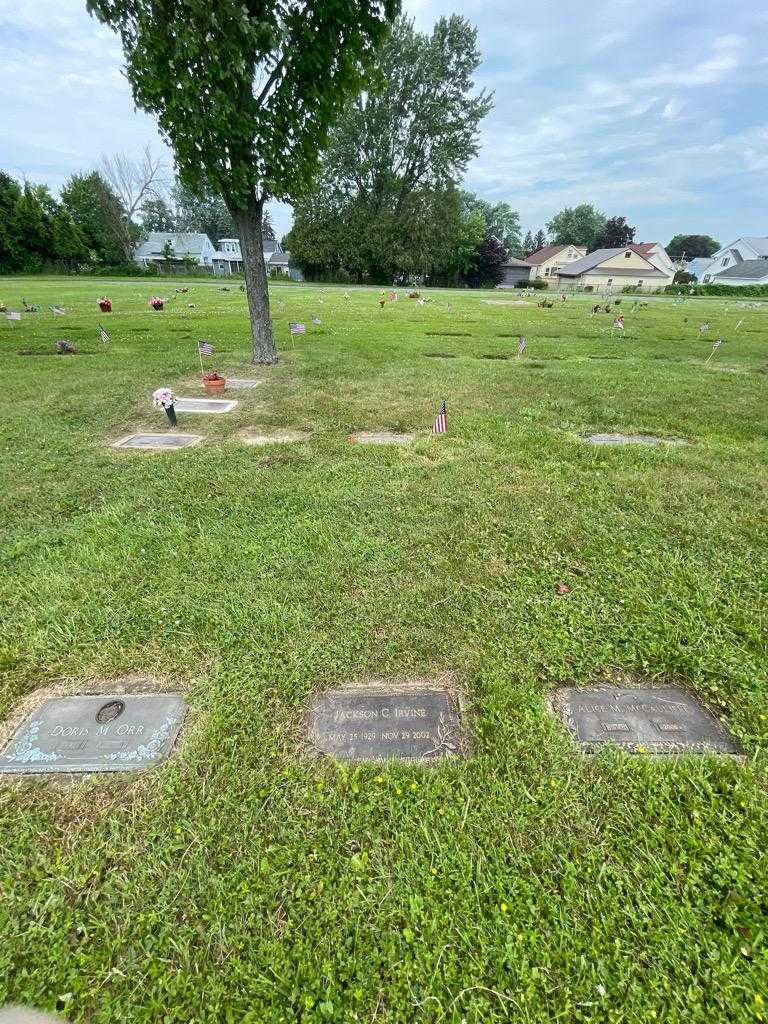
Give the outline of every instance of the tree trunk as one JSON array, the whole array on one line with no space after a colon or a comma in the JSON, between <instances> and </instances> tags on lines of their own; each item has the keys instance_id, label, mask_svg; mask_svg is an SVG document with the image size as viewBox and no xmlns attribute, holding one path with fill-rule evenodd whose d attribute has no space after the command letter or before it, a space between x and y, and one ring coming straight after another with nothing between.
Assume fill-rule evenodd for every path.
<instances>
[{"instance_id":1,"label":"tree trunk","mask_svg":"<svg viewBox=\"0 0 768 1024\"><path fill-rule=\"evenodd\" d=\"M274 364L279 360L273 338L269 306L269 299L266 269L263 255L262 226L263 200L253 200L246 209L236 208L229 209L235 224L243 258L243 269L251 323L252 364Z\"/></svg>"}]
</instances>

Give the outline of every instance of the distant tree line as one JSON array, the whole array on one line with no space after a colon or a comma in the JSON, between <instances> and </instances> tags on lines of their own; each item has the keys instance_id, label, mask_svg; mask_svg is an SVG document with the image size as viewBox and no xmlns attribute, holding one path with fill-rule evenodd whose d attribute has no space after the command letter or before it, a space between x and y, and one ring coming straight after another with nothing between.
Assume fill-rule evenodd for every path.
<instances>
[{"instance_id":1,"label":"distant tree line","mask_svg":"<svg viewBox=\"0 0 768 1024\"><path fill-rule=\"evenodd\" d=\"M147 151L135 161L123 155L103 158L101 169L72 174L56 199L47 186L18 181L0 170L0 274L52 271L86 273L108 268L136 273L133 254L142 237L151 231L205 232L213 240L235 236L235 227L222 198L208 189L197 196L177 182L166 192L161 164ZM264 213L264 237L275 238L268 213Z\"/></svg>"}]
</instances>

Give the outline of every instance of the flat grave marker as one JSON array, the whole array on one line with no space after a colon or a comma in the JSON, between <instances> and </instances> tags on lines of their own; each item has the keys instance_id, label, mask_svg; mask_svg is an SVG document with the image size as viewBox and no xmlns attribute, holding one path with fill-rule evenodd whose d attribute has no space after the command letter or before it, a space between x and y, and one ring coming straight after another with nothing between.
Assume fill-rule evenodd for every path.
<instances>
[{"instance_id":1,"label":"flat grave marker","mask_svg":"<svg viewBox=\"0 0 768 1024\"><path fill-rule=\"evenodd\" d=\"M403 433L384 431L361 431L348 435L347 440L351 443L374 445L405 445L413 441L415 435L411 433Z\"/></svg>"},{"instance_id":2,"label":"flat grave marker","mask_svg":"<svg viewBox=\"0 0 768 1024\"><path fill-rule=\"evenodd\" d=\"M259 433L246 430L239 433L238 437L243 443L253 446L263 446L273 444L281 444L294 443L309 440L311 436L311 432L289 429Z\"/></svg>"},{"instance_id":3,"label":"flat grave marker","mask_svg":"<svg viewBox=\"0 0 768 1024\"><path fill-rule=\"evenodd\" d=\"M464 753L458 705L454 696L442 687L370 684L333 689L314 698L305 717L310 746L317 752L343 760L359 761L397 759L431 761Z\"/></svg>"},{"instance_id":4,"label":"flat grave marker","mask_svg":"<svg viewBox=\"0 0 768 1024\"><path fill-rule=\"evenodd\" d=\"M633 435L598 433L588 436L586 440L588 444L614 446L634 444L682 446L689 444L684 438L666 438L649 435Z\"/></svg>"},{"instance_id":5,"label":"flat grave marker","mask_svg":"<svg viewBox=\"0 0 768 1024\"><path fill-rule=\"evenodd\" d=\"M238 405L238 400L208 399L181 397L176 399L174 406L175 412L181 413L222 414L230 411Z\"/></svg>"},{"instance_id":6,"label":"flat grave marker","mask_svg":"<svg viewBox=\"0 0 768 1024\"><path fill-rule=\"evenodd\" d=\"M740 754L739 746L720 723L686 691L677 687L589 687L585 688L565 688L555 695L554 706L581 749L586 752L595 752L609 743L631 752L658 754L719 752L729 754Z\"/></svg>"},{"instance_id":7,"label":"flat grave marker","mask_svg":"<svg viewBox=\"0 0 768 1024\"><path fill-rule=\"evenodd\" d=\"M113 694L60 697L46 700L26 717L0 755L0 774L46 774L133 771L152 767L168 757L176 740L187 710L186 703L178 694Z\"/></svg>"},{"instance_id":8,"label":"flat grave marker","mask_svg":"<svg viewBox=\"0 0 768 1024\"><path fill-rule=\"evenodd\" d=\"M159 433L135 433L123 437L112 443L111 447L123 449L166 450L177 450L192 446L203 440L202 435Z\"/></svg>"},{"instance_id":9,"label":"flat grave marker","mask_svg":"<svg viewBox=\"0 0 768 1024\"><path fill-rule=\"evenodd\" d=\"M227 378L226 387L236 390L252 390L264 382L262 380L241 378L240 378Z\"/></svg>"}]
</instances>

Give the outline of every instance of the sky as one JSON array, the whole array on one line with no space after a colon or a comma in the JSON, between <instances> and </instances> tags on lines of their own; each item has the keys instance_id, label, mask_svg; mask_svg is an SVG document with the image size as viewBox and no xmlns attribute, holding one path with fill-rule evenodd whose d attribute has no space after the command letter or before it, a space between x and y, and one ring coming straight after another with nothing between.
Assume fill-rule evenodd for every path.
<instances>
[{"instance_id":1,"label":"sky","mask_svg":"<svg viewBox=\"0 0 768 1024\"><path fill-rule=\"evenodd\" d=\"M768 234L768 6L749 0L675 0L581 0L539 0L525 5L504 0L405 0L405 11L427 32L439 17L459 11L477 25L483 61L476 75L477 87L494 92L495 108L481 125L478 154L467 168L466 186L488 200L506 200L519 211L524 229L538 230L562 207L590 201L609 216L624 215L637 229L636 240L667 242L676 233L705 233L724 243L741 235ZM47 183L56 192L71 173L96 167L102 153L137 153L148 143L158 153L165 151L152 118L134 108L117 37L86 14L84 0L0 0L0 169L20 178ZM290 228L290 207L275 204L271 210L279 235ZM166 150L169 178L173 161Z\"/></svg>"}]
</instances>

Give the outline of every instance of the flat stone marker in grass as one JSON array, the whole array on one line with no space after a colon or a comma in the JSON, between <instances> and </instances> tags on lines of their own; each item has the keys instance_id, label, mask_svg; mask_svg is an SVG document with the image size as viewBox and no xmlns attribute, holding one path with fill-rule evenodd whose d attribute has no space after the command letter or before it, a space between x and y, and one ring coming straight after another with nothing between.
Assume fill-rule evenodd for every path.
<instances>
[{"instance_id":1,"label":"flat stone marker in grass","mask_svg":"<svg viewBox=\"0 0 768 1024\"><path fill-rule=\"evenodd\" d=\"M204 439L201 435L162 433L164 434L136 433L123 437L112 443L111 447L123 449L166 450L176 450L186 448L196 444Z\"/></svg>"},{"instance_id":2,"label":"flat stone marker in grass","mask_svg":"<svg viewBox=\"0 0 768 1024\"><path fill-rule=\"evenodd\" d=\"M689 444L684 438L666 438L649 435L633 435L598 433L586 437L587 443L595 445L605 445L614 446L634 444L679 446Z\"/></svg>"},{"instance_id":3,"label":"flat stone marker in grass","mask_svg":"<svg viewBox=\"0 0 768 1024\"><path fill-rule=\"evenodd\" d=\"M263 380L239 378L227 378L226 387L236 390L251 390L263 383Z\"/></svg>"},{"instance_id":4,"label":"flat stone marker in grass","mask_svg":"<svg viewBox=\"0 0 768 1024\"><path fill-rule=\"evenodd\" d=\"M238 400L206 399L184 397L176 399L174 406L176 413L183 413L220 414L226 413L235 408L238 404Z\"/></svg>"},{"instance_id":5,"label":"flat stone marker in grass","mask_svg":"<svg viewBox=\"0 0 768 1024\"><path fill-rule=\"evenodd\" d=\"M658 754L716 752L730 754L740 753L738 745L719 722L688 693L677 687L643 688L594 687L590 688L565 688L555 695L554 704L577 743L585 752L594 752L611 743L631 752Z\"/></svg>"},{"instance_id":6,"label":"flat stone marker in grass","mask_svg":"<svg viewBox=\"0 0 768 1024\"><path fill-rule=\"evenodd\" d=\"M347 440L351 443L374 445L405 445L413 441L415 435L410 433L401 433L385 431L361 431L348 435Z\"/></svg>"},{"instance_id":7,"label":"flat stone marker in grass","mask_svg":"<svg viewBox=\"0 0 768 1024\"><path fill-rule=\"evenodd\" d=\"M443 757L461 755L464 751L457 703L449 691L439 687L402 687L373 684L334 689L316 697L309 708L306 721L309 743L315 751L341 759L355 761L397 759L432 761Z\"/></svg>"},{"instance_id":8,"label":"flat stone marker in grass","mask_svg":"<svg viewBox=\"0 0 768 1024\"><path fill-rule=\"evenodd\" d=\"M46 700L25 719L0 755L0 774L41 774L132 771L149 768L167 758L176 740L187 710L185 701L177 694L105 694L54 698Z\"/></svg>"},{"instance_id":9,"label":"flat stone marker in grass","mask_svg":"<svg viewBox=\"0 0 768 1024\"><path fill-rule=\"evenodd\" d=\"M238 437L243 443L255 446L261 446L273 444L283 444L294 443L309 440L311 436L311 432L289 429L259 432L246 430L239 432Z\"/></svg>"}]
</instances>

